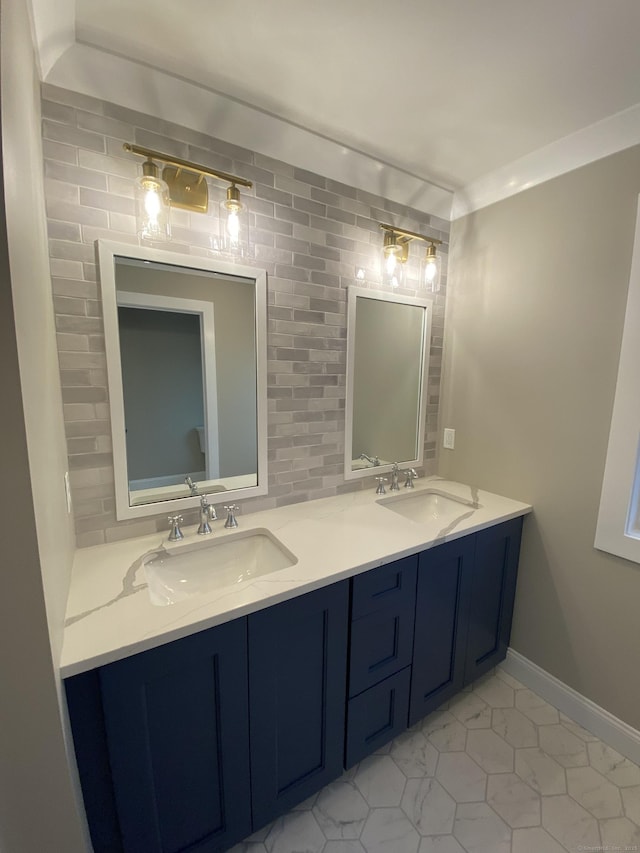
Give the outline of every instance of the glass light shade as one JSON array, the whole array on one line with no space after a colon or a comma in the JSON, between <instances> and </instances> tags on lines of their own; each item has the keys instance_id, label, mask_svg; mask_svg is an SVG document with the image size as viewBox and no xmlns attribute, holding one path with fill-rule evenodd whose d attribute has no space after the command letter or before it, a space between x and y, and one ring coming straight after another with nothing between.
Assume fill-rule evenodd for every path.
<instances>
[{"instance_id":1,"label":"glass light shade","mask_svg":"<svg viewBox=\"0 0 640 853\"><path fill-rule=\"evenodd\" d=\"M141 239L159 242L169 241L171 235L170 226L170 199L168 186L161 178L153 174L144 174L135 181L135 189L137 224L138 235ZM153 170L157 172L155 165Z\"/></svg>"},{"instance_id":2,"label":"glass light shade","mask_svg":"<svg viewBox=\"0 0 640 853\"><path fill-rule=\"evenodd\" d=\"M433 293L439 292L440 288L440 259L435 253L434 247L430 247L425 258L422 262L420 279L422 287Z\"/></svg>"},{"instance_id":3,"label":"glass light shade","mask_svg":"<svg viewBox=\"0 0 640 853\"><path fill-rule=\"evenodd\" d=\"M395 289L401 287L404 282L404 264L401 259L399 252L389 251L385 248L382 253L381 266L381 275L383 285Z\"/></svg>"},{"instance_id":4,"label":"glass light shade","mask_svg":"<svg viewBox=\"0 0 640 853\"><path fill-rule=\"evenodd\" d=\"M221 202L219 211L220 245L220 250L235 257L245 257L249 255L249 232L248 211L246 205L241 201L239 192L235 186L227 188L227 197Z\"/></svg>"}]
</instances>

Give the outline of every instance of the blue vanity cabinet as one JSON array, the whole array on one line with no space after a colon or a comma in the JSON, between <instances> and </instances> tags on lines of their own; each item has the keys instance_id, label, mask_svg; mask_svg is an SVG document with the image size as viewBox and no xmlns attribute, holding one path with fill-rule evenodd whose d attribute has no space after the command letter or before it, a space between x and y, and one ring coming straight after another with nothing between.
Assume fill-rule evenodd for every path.
<instances>
[{"instance_id":1,"label":"blue vanity cabinet","mask_svg":"<svg viewBox=\"0 0 640 853\"><path fill-rule=\"evenodd\" d=\"M219 853L251 833L246 619L239 619L66 680L67 694L76 752L94 853Z\"/></svg>"},{"instance_id":2,"label":"blue vanity cabinet","mask_svg":"<svg viewBox=\"0 0 640 853\"><path fill-rule=\"evenodd\" d=\"M519 517L462 538L422 552L419 557L409 725L413 725L465 686L487 672L505 658L511 630L523 517Z\"/></svg>"},{"instance_id":3,"label":"blue vanity cabinet","mask_svg":"<svg viewBox=\"0 0 640 853\"><path fill-rule=\"evenodd\" d=\"M84 800L95 853L221 853L310 796L354 764L415 723L504 658L510 635L522 522L517 518L388 564L212 628L67 679L65 685Z\"/></svg>"},{"instance_id":4,"label":"blue vanity cabinet","mask_svg":"<svg viewBox=\"0 0 640 853\"><path fill-rule=\"evenodd\" d=\"M475 536L475 551L470 586L470 596L468 636L463 684L467 685L484 674L505 658L510 636L517 577L517 573L523 518L519 517L479 532Z\"/></svg>"},{"instance_id":5,"label":"blue vanity cabinet","mask_svg":"<svg viewBox=\"0 0 640 853\"><path fill-rule=\"evenodd\" d=\"M248 617L251 741L251 780L254 829L259 828L313 794L342 773L345 717L349 582L343 581L257 612Z\"/></svg>"},{"instance_id":6,"label":"blue vanity cabinet","mask_svg":"<svg viewBox=\"0 0 640 853\"><path fill-rule=\"evenodd\" d=\"M345 747L345 767L350 767L406 729L408 718L409 691L414 629L416 583L418 556L413 555L356 576L352 582L352 596L349 665L349 698L347 710L347 727Z\"/></svg>"},{"instance_id":7,"label":"blue vanity cabinet","mask_svg":"<svg viewBox=\"0 0 640 853\"><path fill-rule=\"evenodd\" d=\"M471 535L424 551L419 555L411 691L409 713L409 726L413 725L459 691L462 687L464 679L471 575L475 549L475 536Z\"/></svg>"}]
</instances>

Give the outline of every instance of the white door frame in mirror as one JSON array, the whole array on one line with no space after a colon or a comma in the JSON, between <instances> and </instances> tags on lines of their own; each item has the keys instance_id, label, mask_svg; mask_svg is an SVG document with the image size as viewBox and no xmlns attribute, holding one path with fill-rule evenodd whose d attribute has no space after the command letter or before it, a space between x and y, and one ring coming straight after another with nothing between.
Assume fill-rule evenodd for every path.
<instances>
[{"instance_id":1,"label":"white door frame in mirror","mask_svg":"<svg viewBox=\"0 0 640 853\"><path fill-rule=\"evenodd\" d=\"M429 358L433 304L432 300L396 294L390 291L379 291L350 285L348 289L347 304L347 353L344 478L349 480L382 475L391 471L394 461L409 467L422 466L424 457L424 447ZM419 396L417 426L417 453L415 459L403 460L383 460L382 464L353 470L353 437L354 397L353 390L354 380L356 329L357 325L356 310L357 300L362 298L416 306L424 309L421 338ZM394 405L392 400L380 399L381 411L390 411ZM380 346L384 350L392 346L393 342L388 340L380 340ZM375 453L373 448L368 452Z\"/></svg>"},{"instance_id":2,"label":"white door frame in mirror","mask_svg":"<svg viewBox=\"0 0 640 853\"><path fill-rule=\"evenodd\" d=\"M215 332L214 307L212 303L190 299L174 298L162 295L117 291L116 298L117 306L197 315L200 320L201 342L201 353L203 369L204 429L206 447L206 464L205 479L210 480L220 476L219 467L217 387L215 356ZM120 384L123 379L120 373Z\"/></svg>"},{"instance_id":3,"label":"white door frame in mirror","mask_svg":"<svg viewBox=\"0 0 640 853\"><path fill-rule=\"evenodd\" d=\"M127 520L197 507L201 499L196 495L131 506L127 468L125 418L118 320L118 304L124 304L117 295L115 271L116 258L132 259L193 270L201 270L232 279L244 278L254 281L255 309L257 485L226 490L210 496L210 503L229 502L268 494L267 454L267 283L265 270L209 258L202 258L150 247L101 240L97 242L103 308L115 481L116 514L117 520ZM205 417L217 417L217 403L215 399L215 387L211 383L211 370L215 378L215 357L208 351L202 364L207 375L207 396L212 398ZM202 352L210 349L211 338L206 338L211 317L203 325ZM180 306L164 309L198 313L187 308L186 300L178 299ZM140 295L136 294L132 297L140 302Z\"/></svg>"}]
</instances>

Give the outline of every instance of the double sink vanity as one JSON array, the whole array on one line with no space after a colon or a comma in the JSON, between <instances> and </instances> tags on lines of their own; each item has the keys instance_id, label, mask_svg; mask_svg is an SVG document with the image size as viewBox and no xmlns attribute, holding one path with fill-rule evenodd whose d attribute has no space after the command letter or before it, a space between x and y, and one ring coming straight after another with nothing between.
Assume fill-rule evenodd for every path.
<instances>
[{"instance_id":1,"label":"double sink vanity","mask_svg":"<svg viewBox=\"0 0 640 853\"><path fill-rule=\"evenodd\" d=\"M386 474L396 487L400 465L405 472L424 465L432 301L349 286L347 297L347 349L343 480L366 479L366 489L314 500L313 488L337 487L338 476L310 478L308 501L239 516L239 528L227 530L218 520L206 536L187 526L181 541L168 541L166 532L79 549L74 560L61 664L85 806L95 853L216 853L227 849L302 801L434 709L505 656L510 632L522 522L530 506L439 478L419 479L415 486L380 495ZM267 289L265 271L153 249L98 242L107 359L117 521L129 521L165 513L177 524L180 511L197 509L202 495L221 505L268 494L267 417ZM272 449L282 471L312 451L323 460L324 411L319 408L315 447L279 459L276 441ZM287 434L312 435L310 422L291 414ZM304 392L324 398L323 386L310 383ZM302 350L289 352L291 372Z\"/></svg>"},{"instance_id":2,"label":"double sink vanity","mask_svg":"<svg viewBox=\"0 0 640 853\"><path fill-rule=\"evenodd\" d=\"M218 521L207 538L186 527L184 540L172 544L159 534L78 550L74 566L61 668L65 683L83 793L95 853L145 853L149 851L223 851L297 804L445 701L505 656L511 624L522 520L532 507L437 477L417 481L414 489L379 497L374 488L239 517L240 528L226 531Z\"/></svg>"}]
</instances>

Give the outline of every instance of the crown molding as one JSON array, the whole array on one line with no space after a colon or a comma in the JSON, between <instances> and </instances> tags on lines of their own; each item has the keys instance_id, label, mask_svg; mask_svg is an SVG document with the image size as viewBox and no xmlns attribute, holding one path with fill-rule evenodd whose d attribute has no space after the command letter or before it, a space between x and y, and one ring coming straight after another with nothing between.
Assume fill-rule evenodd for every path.
<instances>
[{"instance_id":1,"label":"crown molding","mask_svg":"<svg viewBox=\"0 0 640 853\"><path fill-rule=\"evenodd\" d=\"M640 143L640 103L569 135L510 163L474 181L455 193L452 208L452 220L456 219L595 161Z\"/></svg>"}]
</instances>

